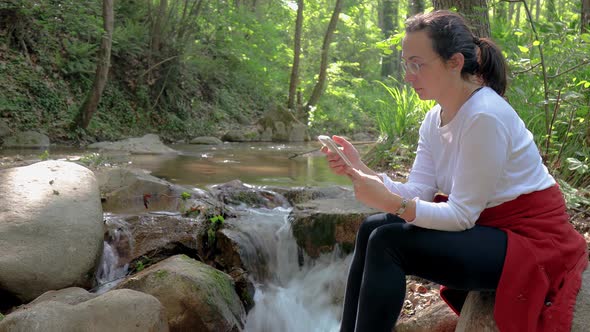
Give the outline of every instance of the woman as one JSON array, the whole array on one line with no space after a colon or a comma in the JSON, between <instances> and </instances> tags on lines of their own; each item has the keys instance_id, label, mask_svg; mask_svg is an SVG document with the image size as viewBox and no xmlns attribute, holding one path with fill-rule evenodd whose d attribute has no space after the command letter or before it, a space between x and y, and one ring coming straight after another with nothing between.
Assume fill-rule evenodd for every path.
<instances>
[{"instance_id":1,"label":"woman","mask_svg":"<svg viewBox=\"0 0 590 332\"><path fill-rule=\"evenodd\" d=\"M459 15L447 10L418 15L408 20L402 47L402 60L406 79L422 100L433 99L438 103L426 116L421 126L416 158L407 182L402 184L369 169L360 159L357 151L346 139L333 136L353 165L348 167L337 154L324 150L333 172L351 177L357 200L385 212L367 218L359 229L347 282L341 331L391 331L401 310L405 294L405 275L416 275L449 287L441 295L458 314L468 290L496 290L495 319L500 331L569 331L576 296L581 284L581 274L587 264L586 242L569 223L562 195L554 179L543 164L531 134L513 109L503 98L506 87L506 64L501 52L491 40L474 36ZM448 199L433 198L437 192L447 193Z\"/></svg>"}]
</instances>

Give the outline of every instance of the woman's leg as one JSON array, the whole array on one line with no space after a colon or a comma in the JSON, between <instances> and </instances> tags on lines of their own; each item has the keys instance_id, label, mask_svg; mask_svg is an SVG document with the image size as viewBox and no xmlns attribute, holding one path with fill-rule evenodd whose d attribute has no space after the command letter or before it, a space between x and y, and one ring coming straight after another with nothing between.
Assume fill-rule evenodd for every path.
<instances>
[{"instance_id":1,"label":"woman's leg","mask_svg":"<svg viewBox=\"0 0 590 332\"><path fill-rule=\"evenodd\" d=\"M461 289L495 289L500 277L506 250L506 234L498 229L480 226L461 232L449 232L424 229L406 223L394 216L387 215L378 226L374 227L365 243L364 264L358 293L345 296L347 302L354 301L353 296L358 296L356 319L356 332L371 331L391 331L400 312L405 295L405 276L410 274L419 276L441 284ZM347 293L351 289L347 284ZM358 278L351 278L358 283ZM358 243L361 234L356 238Z\"/></svg>"},{"instance_id":2,"label":"woman's leg","mask_svg":"<svg viewBox=\"0 0 590 332\"><path fill-rule=\"evenodd\" d=\"M402 223L406 223L401 219L389 214L382 213L369 216L361 225L357 233L353 256L348 275L344 300L344 304L341 328L341 332L353 332L355 328L359 296L365 263L365 258L368 241L371 234L378 227L395 222Z\"/></svg>"}]
</instances>

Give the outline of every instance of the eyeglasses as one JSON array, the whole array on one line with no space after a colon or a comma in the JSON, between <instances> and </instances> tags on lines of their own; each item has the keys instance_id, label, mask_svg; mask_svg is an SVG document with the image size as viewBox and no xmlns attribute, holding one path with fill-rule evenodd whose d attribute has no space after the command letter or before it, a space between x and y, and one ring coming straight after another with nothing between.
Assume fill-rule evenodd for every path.
<instances>
[{"instance_id":1,"label":"eyeglasses","mask_svg":"<svg viewBox=\"0 0 590 332\"><path fill-rule=\"evenodd\" d=\"M401 65L405 73L409 73L410 74L415 75L419 73L422 66L428 63L432 62L438 58L439 57L436 57L428 61L422 63L408 62L404 60L401 61Z\"/></svg>"}]
</instances>

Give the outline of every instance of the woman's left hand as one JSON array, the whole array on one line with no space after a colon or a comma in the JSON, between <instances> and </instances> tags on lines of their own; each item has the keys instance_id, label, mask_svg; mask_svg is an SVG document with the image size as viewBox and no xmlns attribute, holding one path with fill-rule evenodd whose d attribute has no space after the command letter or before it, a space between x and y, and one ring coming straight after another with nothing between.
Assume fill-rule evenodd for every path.
<instances>
[{"instance_id":1,"label":"woman's left hand","mask_svg":"<svg viewBox=\"0 0 590 332\"><path fill-rule=\"evenodd\" d=\"M381 177L377 175L368 174L358 169L352 168L347 168L346 173L352 181L354 188L356 199L366 205L381 210L379 211L389 212L395 204L393 200L393 195L384 184Z\"/></svg>"}]
</instances>

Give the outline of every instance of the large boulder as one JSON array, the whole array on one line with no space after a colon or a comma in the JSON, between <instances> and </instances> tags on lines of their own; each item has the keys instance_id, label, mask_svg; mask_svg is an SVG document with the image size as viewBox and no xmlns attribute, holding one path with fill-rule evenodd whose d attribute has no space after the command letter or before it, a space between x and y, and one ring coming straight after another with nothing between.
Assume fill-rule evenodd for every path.
<instances>
[{"instance_id":1,"label":"large boulder","mask_svg":"<svg viewBox=\"0 0 590 332\"><path fill-rule=\"evenodd\" d=\"M107 237L107 241L116 249L118 258L120 257L119 265L142 261L142 263L156 263L170 256L181 253L203 254L203 239L207 234L207 225L204 219L185 218L178 215L143 214L136 216L124 216L110 217L122 219L114 225L126 224L128 237Z\"/></svg>"},{"instance_id":2,"label":"large boulder","mask_svg":"<svg viewBox=\"0 0 590 332\"><path fill-rule=\"evenodd\" d=\"M216 137L206 136L202 136L200 137L196 137L190 140L189 144L194 144L213 145L219 145L223 144L223 141Z\"/></svg>"},{"instance_id":3,"label":"large boulder","mask_svg":"<svg viewBox=\"0 0 590 332\"><path fill-rule=\"evenodd\" d=\"M94 171L98 181L105 211L114 212L136 213L165 210L183 213L192 207L199 206L200 210L205 209L209 210L219 208L217 202L212 201L209 193L195 189L188 189L171 183L151 175L145 170L130 168L99 168ZM185 198L187 194L191 196Z\"/></svg>"},{"instance_id":4,"label":"large boulder","mask_svg":"<svg viewBox=\"0 0 590 332\"><path fill-rule=\"evenodd\" d=\"M293 234L299 247L303 249L307 255L313 258L317 258L322 253L332 252L338 244L345 254L353 250L357 232L363 220L370 215L379 212L376 210L368 207L357 201L351 193L349 196L336 199L318 199L299 204L294 207L289 217L292 222L292 228Z\"/></svg>"},{"instance_id":5,"label":"large boulder","mask_svg":"<svg viewBox=\"0 0 590 332\"><path fill-rule=\"evenodd\" d=\"M177 151L163 144L158 135L152 134L148 134L141 137L136 137L114 142L101 142L90 144L87 148L94 149L117 151L123 151L135 154L177 154Z\"/></svg>"},{"instance_id":6,"label":"large boulder","mask_svg":"<svg viewBox=\"0 0 590 332\"><path fill-rule=\"evenodd\" d=\"M165 311L161 303L153 296L128 289L111 291L100 296L90 293L80 288L70 288L57 291L49 292L44 294L33 302L13 312L0 321L0 332L89 332L93 331L128 332L168 332L168 328Z\"/></svg>"},{"instance_id":7,"label":"large boulder","mask_svg":"<svg viewBox=\"0 0 590 332\"><path fill-rule=\"evenodd\" d=\"M3 147L8 148L44 148L49 147L50 141L48 137L44 134L33 131L17 132L14 135L5 137L4 140Z\"/></svg>"},{"instance_id":8,"label":"large boulder","mask_svg":"<svg viewBox=\"0 0 590 332\"><path fill-rule=\"evenodd\" d=\"M46 291L72 286L91 287L95 269L102 251L104 227L98 186L93 173L86 168L75 163L60 161L46 161L23 167L11 168L0 171L0 289L13 294L23 301L30 301Z\"/></svg>"},{"instance_id":9,"label":"large boulder","mask_svg":"<svg viewBox=\"0 0 590 332\"><path fill-rule=\"evenodd\" d=\"M230 276L205 264L192 259L184 255L178 255L169 258L138 273L116 287L120 288L127 288L136 290L156 296L166 309L168 321L171 331L197 331L206 332L229 331L239 331L244 328L245 310L234 288L233 282Z\"/></svg>"}]
</instances>

